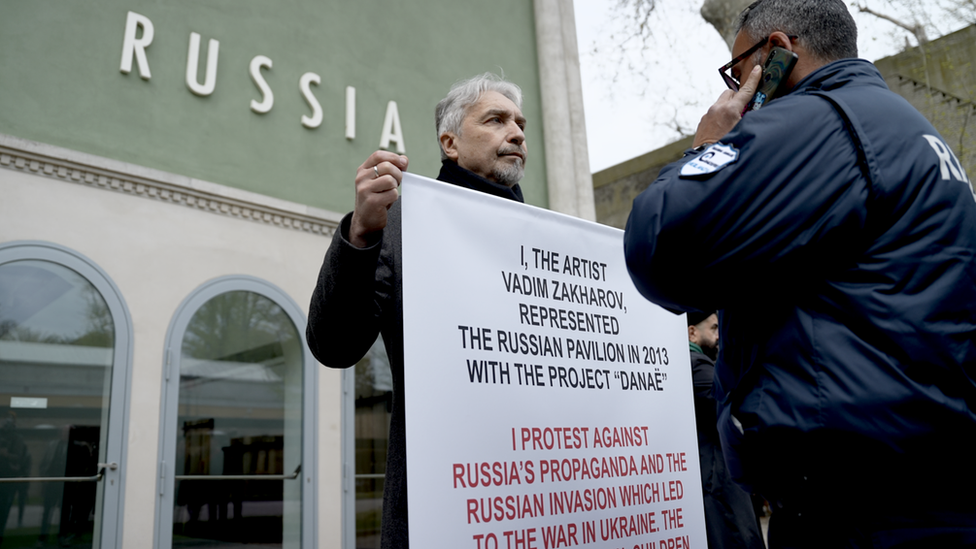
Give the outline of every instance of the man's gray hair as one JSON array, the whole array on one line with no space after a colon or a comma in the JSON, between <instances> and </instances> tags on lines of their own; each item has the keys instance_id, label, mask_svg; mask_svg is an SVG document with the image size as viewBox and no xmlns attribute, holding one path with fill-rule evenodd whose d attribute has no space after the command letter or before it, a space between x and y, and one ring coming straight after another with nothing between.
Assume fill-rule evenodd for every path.
<instances>
[{"instance_id":1,"label":"man's gray hair","mask_svg":"<svg viewBox=\"0 0 976 549\"><path fill-rule=\"evenodd\" d=\"M438 143L440 143L440 136L447 132L451 132L457 135L461 135L461 126L468 109L478 101L483 93L489 91L494 91L508 98L521 110L522 96L521 89L515 84L505 80L494 73L486 73L465 80L459 81L452 86L447 96L437 104L435 112L435 120ZM446 153L441 146L441 160L447 159Z\"/></svg>"},{"instance_id":2,"label":"man's gray hair","mask_svg":"<svg viewBox=\"0 0 976 549\"><path fill-rule=\"evenodd\" d=\"M797 41L816 58L824 64L841 59L858 57L856 24L843 0L757 0L741 13L738 20L737 32L744 31L752 38L758 41L776 31L797 36Z\"/></svg>"}]
</instances>

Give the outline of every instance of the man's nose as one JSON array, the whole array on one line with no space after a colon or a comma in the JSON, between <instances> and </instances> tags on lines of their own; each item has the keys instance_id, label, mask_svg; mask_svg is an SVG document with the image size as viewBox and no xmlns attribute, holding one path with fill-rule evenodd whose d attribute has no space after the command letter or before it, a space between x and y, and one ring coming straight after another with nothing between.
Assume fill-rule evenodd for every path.
<instances>
[{"instance_id":1,"label":"man's nose","mask_svg":"<svg viewBox=\"0 0 976 549\"><path fill-rule=\"evenodd\" d=\"M512 128L510 131L509 142L516 144L520 146L525 142L525 136L523 130L515 123L510 124Z\"/></svg>"}]
</instances>

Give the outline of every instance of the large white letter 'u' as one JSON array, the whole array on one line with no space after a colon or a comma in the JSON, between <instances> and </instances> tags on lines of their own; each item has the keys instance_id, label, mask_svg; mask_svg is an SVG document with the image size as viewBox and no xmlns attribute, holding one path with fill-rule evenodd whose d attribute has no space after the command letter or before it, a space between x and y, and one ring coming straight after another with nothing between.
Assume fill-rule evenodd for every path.
<instances>
[{"instance_id":1,"label":"large white letter 'u'","mask_svg":"<svg viewBox=\"0 0 976 549\"><path fill-rule=\"evenodd\" d=\"M198 79L198 66L200 50L200 34L191 31L187 58L186 79L186 84L193 93L200 96L209 96L215 89L219 47L219 41L210 38L208 45L208 56L206 68L206 74L204 84L200 85Z\"/></svg>"}]
</instances>

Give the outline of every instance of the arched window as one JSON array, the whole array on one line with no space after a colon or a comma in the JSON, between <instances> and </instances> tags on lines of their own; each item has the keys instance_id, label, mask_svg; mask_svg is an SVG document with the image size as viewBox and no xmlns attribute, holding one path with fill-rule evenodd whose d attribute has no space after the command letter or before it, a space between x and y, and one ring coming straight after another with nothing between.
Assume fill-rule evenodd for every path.
<instances>
[{"instance_id":1,"label":"arched window","mask_svg":"<svg viewBox=\"0 0 976 549\"><path fill-rule=\"evenodd\" d=\"M209 547L236 547L245 542L285 548L311 547L314 531L314 410L317 370L303 339L304 316L291 299L273 285L252 277L236 276L212 280L191 294L178 309L167 337L161 458L162 503L159 510L158 539L160 548L198 546L203 542Z\"/></svg>"},{"instance_id":2,"label":"arched window","mask_svg":"<svg viewBox=\"0 0 976 549\"><path fill-rule=\"evenodd\" d=\"M131 320L118 288L98 266L77 252L46 242L13 242L0 245L0 451L0 538L20 546L118 547L121 543L121 516L125 462L125 440L132 341Z\"/></svg>"}]
</instances>

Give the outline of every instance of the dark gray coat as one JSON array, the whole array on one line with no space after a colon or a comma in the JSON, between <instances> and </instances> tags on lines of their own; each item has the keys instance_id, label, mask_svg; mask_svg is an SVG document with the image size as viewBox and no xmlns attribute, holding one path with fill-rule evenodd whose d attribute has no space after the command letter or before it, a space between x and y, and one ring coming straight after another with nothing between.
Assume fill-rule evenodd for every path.
<instances>
[{"instance_id":1,"label":"dark gray coat","mask_svg":"<svg viewBox=\"0 0 976 549\"><path fill-rule=\"evenodd\" d=\"M404 363L403 340L401 209L398 200L388 211L388 224L378 239L367 248L357 248L349 242L349 229L352 213L345 216L326 254L311 300L306 334L310 351L324 365L334 368L347 368L353 366L367 353L378 334L382 335L394 379L394 392L388 448L382 523L382 548L387 549L408 548L407 488L403 367ZM450 161L445 161L437 179L455 185L522 202L522 194L518 185L508 188L484 179Z\"/></svg>"},{"instance_id":2,"label":"dark gray coat","mask_svg":"<svg viewBox=\"0 0 976 549\"><path fill-rule=\"evenodd\" d=\"M694 397L703 493L703 501L708 545L709 549L764 549L764 543L750 495L733 481L726 466L716 425L716 402L713 396L714 362L702 353L691 350L691 359L694 388Z\"/></svg>"}]
</instances>

